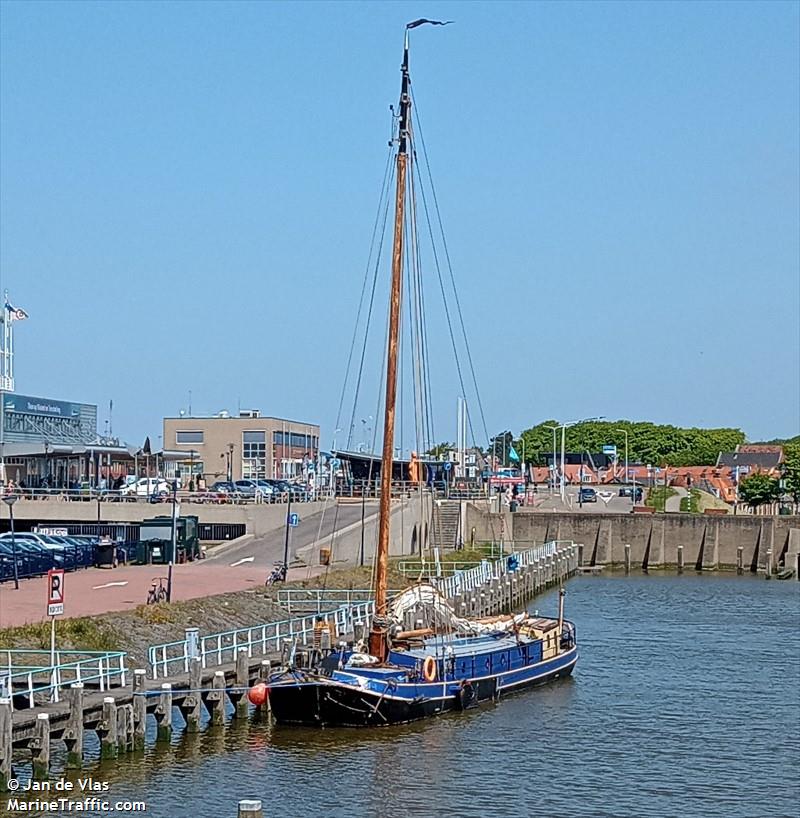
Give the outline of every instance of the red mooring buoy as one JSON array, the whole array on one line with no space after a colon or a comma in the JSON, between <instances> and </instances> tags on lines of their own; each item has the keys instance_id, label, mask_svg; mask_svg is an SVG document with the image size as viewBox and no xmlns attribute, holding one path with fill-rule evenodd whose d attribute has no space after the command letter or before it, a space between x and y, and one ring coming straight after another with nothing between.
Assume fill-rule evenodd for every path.
<instances>
[{"instance_id":1,"label":"red mooring buoy","mask_svg":"<svg viewBox=\"0 0 800 818\"><path fill-rule=\"evenodd\" d=\"M256 706L261 706L265 704L268 696L268 689L266 684L262 683L256 683L248 692L248 698L251 703Z\"/></svg>"}]
</instances>

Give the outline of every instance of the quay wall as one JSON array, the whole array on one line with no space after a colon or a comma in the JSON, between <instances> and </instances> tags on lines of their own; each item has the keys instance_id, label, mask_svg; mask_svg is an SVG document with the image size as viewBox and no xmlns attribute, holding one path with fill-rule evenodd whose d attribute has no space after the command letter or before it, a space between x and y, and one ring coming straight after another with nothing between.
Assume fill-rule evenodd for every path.
<instances>
[{"instance_id":1,"label":"quay wall","mask_svg":"<svg viewBox=\"0 0 800 818\"><path fill-rule=\"evenodd\" d=\"M724 569L737 567L741 547L743 570L764 571L769 557L772 571L790 554L795 554L800 544L800 516L755 517L751 516L717 516L697 514L639 514L535 512L491 513L468 503L466 511L466 540L474 534L476 542L496 540L514 541L518 548L529 547L529 543L560 539L572 540L583 545L583 565L612 565L625 563L625 544L630 545L631 566L658 569L678 566L680 546L686 569Z\"/></svg>"},{"instance_id":2,"label":"quay wall","mask_svg":"<svg viewBox=\"0 0 800 818\"><path fill-rule=\"evenodd\" d=\"M287 503L267 504L210 504L190 503L185 501L180 503L180 513L197 515L201 523L243 523L246 527L246 533L261 536L284 526L287 512ZM94 523L98 521L98 502L65 501L52 498L44 500L19 499L14 506L15 523L20 530L30 528L24 523L71 522ZM99 504L99 518L101 523L137 523L153 517L171 514L171 503L131 502L103 502ZM292 510L304 516L309 516L324 509L325 501L305 503L292 503ZM8 531L8 514L3 514L1 530ZM334 506L328 502L329 509Z\"/></svg>"}]
</instances>

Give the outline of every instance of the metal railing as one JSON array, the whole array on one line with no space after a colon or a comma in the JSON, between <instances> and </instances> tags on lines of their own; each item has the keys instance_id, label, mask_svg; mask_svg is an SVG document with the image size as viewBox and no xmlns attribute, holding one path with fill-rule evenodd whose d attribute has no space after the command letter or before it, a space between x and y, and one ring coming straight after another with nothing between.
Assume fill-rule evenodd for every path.
<instances>
[{"instance_id":1,"label":"metal railing","mask_svg":"<svg viewBox=\"0 0 800 818\"><path fill-rule=\"evenodd\" d=\"M505 576L509 571L509 559L501 559L493 562L486 561L468 570L456 573L451 576L435 580L438 589L446 598L452 598L460 594L474 590L492 580ZM544 560L555 555L562 547L574 545L572 541L551 541L526 550L513 552L517 567L524 567L530 565L535 565L537 560Z\"/></svg>"},{"instance_id":2,"label":"metal railing","mask_svg":"<svg viewBox=\"0 0 800 818\"><path fill-rule=\"evenodd\" d=\"M30 649L2 649L0 653L0 660L5 659L0 671L0 697L24 697L31 708L35 706L37 697L56 702L60 701L60 692L74 683L97 686L102 693L115 685L125 687L127 671L126 662L127 653L119 651L106 652L61 650L55 652L55 663L51 661L50 651Z\"/></svg>"},{"instance_id":3,"label":"metal railing","mask_svg":"<svg viewBox=\"0 0 800 818\"><path fill-rule=\"evenodd\" d=\"M293 589L278 590L278 603L290 613L297 608L307 613L311 608L319 612L369 601L374 595L374 591L370 589ZM389 596L395 595L398 591L387 591Z\"/></svg>"},{"instance_id":4,"label":"metal railing","mask_svg":"<svg viewBox=\"0 0 800 818\"><path fill-rule=\"evenodd\" d=\"M330 611L199 637L196 641L189 638L178 641L150 647L148 651L148 660L153 678L167 677L182 672L188 672L190 658L200 657L202 667L206 668L234 662L240 649L246 649L250 658L280 651L284 640L308 644L313 637L315 623L320 620L333 624L337 635L348 633L358 624L368 624L374 612L374 600L354 605L346 606Z\"/></svg>"}]
</instances>

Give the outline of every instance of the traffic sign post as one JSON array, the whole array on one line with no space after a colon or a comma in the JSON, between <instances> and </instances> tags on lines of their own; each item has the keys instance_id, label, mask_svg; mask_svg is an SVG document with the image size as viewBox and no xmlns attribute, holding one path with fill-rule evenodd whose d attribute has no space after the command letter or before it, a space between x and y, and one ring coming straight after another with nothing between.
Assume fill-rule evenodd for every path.
<instances>
[{"instance_id":1,"label":"traffic sign post","mask_svg":"<svg viewBox=\"0 0 800 818\"><path fill-rule=\"evenodd\" d=\"M47 614L51 619L50 655L53 689L52 700L55 701L57 679L55 646L56 634L55 626L56 616L63 615L64 611L65 587L64 583L65 571L61 569L50 569L47 575L47 587L48 593Z\"/></svg>"}]
</instances>

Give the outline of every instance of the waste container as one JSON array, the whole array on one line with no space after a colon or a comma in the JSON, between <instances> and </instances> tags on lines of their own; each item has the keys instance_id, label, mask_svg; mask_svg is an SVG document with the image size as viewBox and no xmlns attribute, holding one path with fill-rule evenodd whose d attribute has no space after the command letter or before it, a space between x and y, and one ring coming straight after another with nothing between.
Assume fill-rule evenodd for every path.
<instances>
[{"instance_id":1,"label":"waste container","mask_svg":"<svg viewBox=\"0 0 800 818\"><path fill-rule=\"evenodd\" d=\"M115 564L116 544L110 540L106 541L101 540L96 547L96 566L99 568L113 568Z\"/></svg>"}]
</instances>

